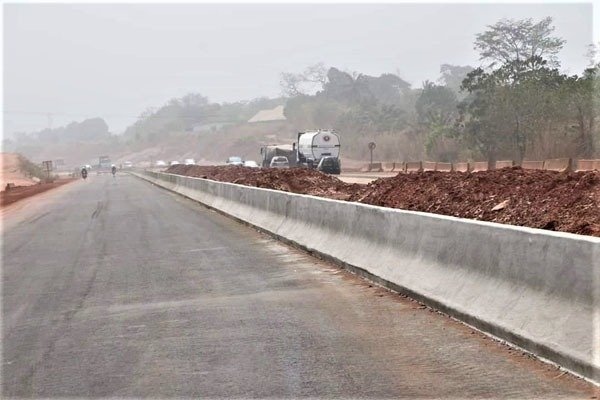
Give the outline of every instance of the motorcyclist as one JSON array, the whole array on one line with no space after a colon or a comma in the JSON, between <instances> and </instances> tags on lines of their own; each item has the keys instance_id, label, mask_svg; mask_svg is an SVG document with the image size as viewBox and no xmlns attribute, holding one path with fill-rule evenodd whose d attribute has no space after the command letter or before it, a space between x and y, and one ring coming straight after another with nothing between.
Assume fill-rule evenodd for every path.
<instances>
[{"instance_id":1,"label":"motorcyclist","mask_svg":"<svg viewBox=\"0 0 600 400\"><path fill-rule=\"evenodd\" d=\"M85 166L81 169L81 175L84 180L87 178L88 172Z\"/></svg>"},{"instance_id":2,"label":"motorcyclist","mask_svg":"<svg viewBox=\"0 0 600 400\"><path fill-rule=\"evenodd\" d=\"M115 165L112 165L111 171L113 176L114 178L117 170L117 169Z\"/></svg>"}]
</instances>

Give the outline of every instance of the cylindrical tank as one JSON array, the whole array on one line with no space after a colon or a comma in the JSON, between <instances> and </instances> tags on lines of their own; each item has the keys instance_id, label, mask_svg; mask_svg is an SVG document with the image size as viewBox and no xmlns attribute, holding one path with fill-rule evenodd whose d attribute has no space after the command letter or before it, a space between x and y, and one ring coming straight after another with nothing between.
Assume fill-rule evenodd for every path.
<instances>
[{"instance_id":1,"label":"cylindrical tank","mask_svg":"<svg viewBox=\"0 0 600 400\"><path fill-rule=\"evenodd\" d=\"M320 130L316 131L310 131L299 134L298 141L298 145L299 159L303 162L309 162L310 159L316 165L324 156L339 157L340 147L339 135L333 131L329 130Z\"/></svg>"}]
</instances>

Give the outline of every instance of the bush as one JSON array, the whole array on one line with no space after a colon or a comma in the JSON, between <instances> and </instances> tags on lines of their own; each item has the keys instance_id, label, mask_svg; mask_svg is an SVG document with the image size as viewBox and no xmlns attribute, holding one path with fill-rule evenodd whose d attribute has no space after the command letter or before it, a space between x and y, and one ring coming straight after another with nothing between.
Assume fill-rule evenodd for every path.
<instances>
[{"instance_id":1,"label":"bush","mask_svg":"<svg viewBox=\"0 0 600 400\"><path fill-rule=\"evenodd\" d=\"M40 166L32 162L20 154L19 155L19 167L20 171L24 173L27 177L32 178L34 177L43 180L46 178L46 174Z\"/></svg>"}]
</instances>

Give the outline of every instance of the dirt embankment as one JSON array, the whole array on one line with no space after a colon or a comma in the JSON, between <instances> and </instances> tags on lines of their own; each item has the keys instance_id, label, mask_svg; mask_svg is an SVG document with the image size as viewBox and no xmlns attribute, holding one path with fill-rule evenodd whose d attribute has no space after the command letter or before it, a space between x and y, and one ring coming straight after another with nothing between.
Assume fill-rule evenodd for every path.
<instances>
[{"instance_id":1,"label":"dirt embankment","mask_svg":"<svg viewBox=\"0 0 600 400\"><path fill-rule=\"evenodd\" d=\"M15 153L0 153L0 208L4 207L18 201L35 195L73 181L73 179L59 179L52 182L42 182L44 174L40 167L19 154Z\"/></svg>"},{"instance_id":2,"label":"dirt embankment","mask_svg":"<svg viewBox=\"0 0 600 400\"><path fill-rule=\"evenodd\" d=\"M588 235L600 236L600 172L557 173L552 171L524 170L518 167L467 174L456 172L427 172L415 174L399 174L393 177L379 179L367 185L347 184L334 177L306 169L255 169L227 166L210 167L192 166L173 166L167 172L176 174L200 177L220 181L357 202L387 207L434 213L451 216Z\"/></svg>"},{"instance_id":3,"label":"dirt embankment","mask_svg":"<svg viewBox=\"0 0 600 400\"><path fill-rule=\"evenodd\" d=\"M40 181L32 176L26 169L24 164L30 164L23 157L16 153L0 153L0 190L4 190L7 184L11 184L15 186L25 186L34 185Z\"/></svg>"},{"instance_id":4,"label":"dirt embankment","mask_svg":"<svg viewBox=\"0 0 600 400\"><path fill-rule=\"evenodd\" d=\"M62 179L47 183L43 183L27 186L21 186L13 187L8 190L0 191L0 208L4 207L23 199L30 197L73 181L75 179Z\"/></svg>"},{"instance_id":5,"label":"dirt embankment","mask_svg":"<svg viewBox=\"0 0 600 400\"><path fill-rule=\"evenodd\" d=\"M265 169L251 168L236 166L209 166L177 165L169 168L167 172L175 174L204 178L224 182L235 183L250 186L325 197L342 200L348 200L352 194L361 190L361 185L345 183L334 177L312 170L302 168L282 169L269 168Z\"/></svg>"}]
</instances>

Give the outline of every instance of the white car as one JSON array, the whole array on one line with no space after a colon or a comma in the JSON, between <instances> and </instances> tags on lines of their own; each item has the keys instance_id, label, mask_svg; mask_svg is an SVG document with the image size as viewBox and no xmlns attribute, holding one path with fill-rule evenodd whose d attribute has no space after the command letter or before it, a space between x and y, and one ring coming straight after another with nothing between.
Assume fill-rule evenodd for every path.
<instances>
[{"instance_id":1,"label":"white car","mask_svg":"<svg viewBox=\"0 0 600 400\"><path fill-rule=\"evenodd\" d=\"M130 161L125 161L123 164L123 168L126 169L131 169L133 167L133 163Z\"/></svg>"},{"instance_id":2,"label":"white car","mask_svg":"<svg viewBox=\"0 0 600 400\"><path fill-rule=\"evenodd\" d=\"M273 168L289 168L289 162L286 156L277 156L273 157L270 163L270 167Z\"/></svg>"},{"instance_id":3,"label":"white car","mask_svg":"<svg viewBox=\"0 0 600 400\"><path fill-rule=\"evenodd\" d=\"M228 164L226 165L244 166L244 162L241 157L233 156L231 157L229 157L226 162Z\"/></svg>"},{"instance_id":4,"label":"white car","mask_svg":"<svg viewBox=\"0 0 600 400\"><path fill-rule=\"evenodd\" d=\"M178 161L171 161L170 164L170 166L179 165L180 165L180 162Z\"/></svg>"},{"instance_id":5,"label":"white car","mask_svg":"<svg viewBox=\"0 0 600 400\"><path fill-rule=\"evenodd\" d=\"M257 168L259 168L259 166L255 161L251 160L246 160L248 161L244 161L244 167Z\"/></svg>"},{"instance_id":6,"label":"white car","mask_svg":"<svg viewBox=\"0 0 600 400\"><path fill-rule=\"evenodd\" d=\"M194 159L190 158L191 159L185 159L184 162L185 165L194 165L196 164Z\"/></svg>"},{"instance_id":7,"label":"white car","mask_svg":"<svg viewBox=\"0 0 600 400\"><path fill-rule=\"evenodd\" d=\"M156 160L155 166L158 167L163 167L167 166L167 163L163 160L158 160L157 162Z\"/></svg>"}]
</instances>

